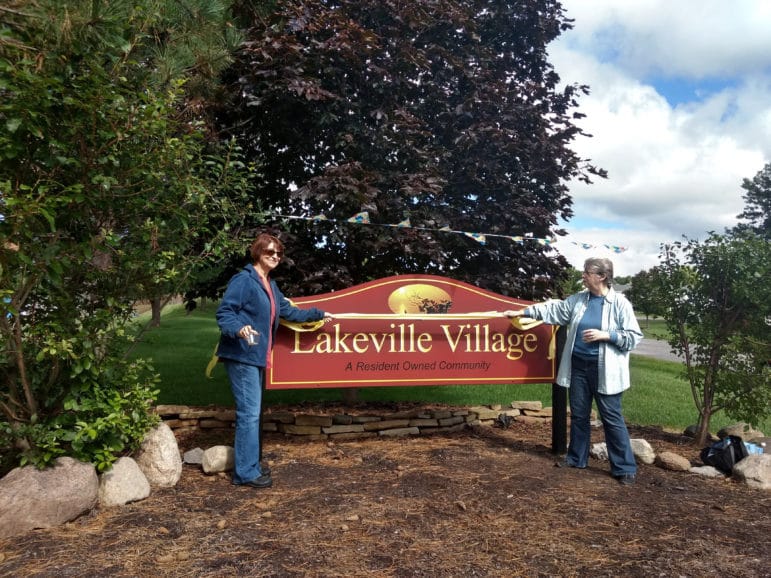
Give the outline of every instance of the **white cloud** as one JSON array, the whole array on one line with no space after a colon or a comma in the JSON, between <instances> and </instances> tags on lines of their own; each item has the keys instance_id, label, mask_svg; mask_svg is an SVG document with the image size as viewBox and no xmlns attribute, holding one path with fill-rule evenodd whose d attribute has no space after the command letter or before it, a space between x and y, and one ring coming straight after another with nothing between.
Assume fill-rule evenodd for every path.
<instances>
[{"instance_id":1,"label":"white cloud","mask_svg":"<svg viewBox=\"0 0 771 578\"><path fill-rule=\"evenodd\" d=\"M661 2L646 0L565 0L567 15L576 19L575 28L550 47L550 59L565 82L589 83L592 93L581 100L580 110L588 116L579 124L594 137L576 140L573 149L609 172L609 179L597 179L593 185L571 183L575 217L566 227L571 236L558 242L557 248L575 267L594 254L613 258L619 275L629 275L657 264L660 244L687 237L702 238L710 231L732 226L743 206L741 181L754 176L771 158L771 24L771 4L762 0ZM737 75L728 86L714 88L689 102L667 101L666 84L655 82L658 77L705 79L729 72ZM624 253L615 254L602 245L628 246ZM597 245L593 250L583 250L569 241Z\"/></svg>"},{"instance_id":2,"label":"white cloud","mask_svg":"<svg viewBox=\"0 0 771 578\"><path fill-rule=\"evenodd\" d=\"M750 73L768 65L768 54L771 49L771 3L764 0L627 0L562 0L568 16L576 20L575 27L569 35L569 42L584 50L606 57L610 54L623 67L641 75L661 71L675 75L702 77Z\"/></svg>"}]
</instances>

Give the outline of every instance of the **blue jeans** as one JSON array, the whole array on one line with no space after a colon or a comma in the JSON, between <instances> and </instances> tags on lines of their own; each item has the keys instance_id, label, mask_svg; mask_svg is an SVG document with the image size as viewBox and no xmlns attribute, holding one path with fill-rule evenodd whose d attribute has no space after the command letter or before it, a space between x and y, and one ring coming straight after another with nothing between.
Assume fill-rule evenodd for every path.
<instances>
[{"instance_id":1,"label":"blue jeans","mask_svg":"<svg viewBox=\"0 0 771 578\"><path fill-rule=\"evenodd\" d=\"M622 414L621 403L622 394L606 395L597 393L599 374L597 361L588 361L573 355L571 367L571 382L569 390L569 396L571 415L570 440L566 460L570 465L581 468L587 467L590 449L591 435L590 420L592 401L596 401L598 410L603 426L611 469L611 473L614 477L636 473L637 468L627 428Z\"/></svg>"},{"instance_id":2,"label":"blue jeans","mask_svg":"<svg viewBox=\"0 0 771 578\"><path fill-rule=\"evenodd\" d=\"M261 476L260 461L260 421L262 397L262 376L263 368L226 360L225 364L230 381L236 407L235 438L234 448L235 458L234 469L232 480L233 484L243 484L251 481Z\"/></svg>"}]
</instances>

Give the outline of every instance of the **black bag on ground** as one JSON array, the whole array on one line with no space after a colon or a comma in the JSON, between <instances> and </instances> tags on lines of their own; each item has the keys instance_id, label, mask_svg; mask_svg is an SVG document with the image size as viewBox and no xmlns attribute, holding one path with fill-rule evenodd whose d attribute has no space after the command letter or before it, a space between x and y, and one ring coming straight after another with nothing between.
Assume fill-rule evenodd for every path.
<instances>
[{"instance_id":1,"label":"black bag on ground","mask_svg":"<svg viewBox=\"0 0 771 578\"><path fill-rule=\"evenodd\" d=\"M727 435L725 438L701 450L700 457L704 464L712 466L725 473L730 474L735 464L747 456L748 452L741 437L733 435Z\"/></svg>"}]
</instances>

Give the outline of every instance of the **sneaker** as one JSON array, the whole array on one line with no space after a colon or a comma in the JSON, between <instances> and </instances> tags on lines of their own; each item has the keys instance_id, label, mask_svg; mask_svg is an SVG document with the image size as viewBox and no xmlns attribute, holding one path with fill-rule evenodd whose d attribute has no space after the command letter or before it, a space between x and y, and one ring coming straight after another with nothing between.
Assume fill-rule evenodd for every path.
<instances>
[{"instance_id":1,"label":"sneaker","mask_svg":"<svg viewBox=\"0 0 771 578\"><path fill-rule=\"evenodd\" d=\"M623 485L631 485L635 484L636 480L635 474L624 474L616 477L616 479Z\"/></svg>"}]
</instances>

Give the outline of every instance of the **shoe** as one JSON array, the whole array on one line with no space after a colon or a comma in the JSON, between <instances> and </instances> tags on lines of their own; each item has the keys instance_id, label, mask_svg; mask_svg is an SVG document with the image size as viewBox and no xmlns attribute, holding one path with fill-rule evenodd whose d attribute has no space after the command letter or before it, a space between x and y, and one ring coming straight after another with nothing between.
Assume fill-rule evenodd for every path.
<instances>
[{"instance_id":1,"label":"shoe","mask_svg":"<svg viewBox=\"0 0 771 578\"><path fill-rule=\"evenodd\" d=\"M585 469L568 462L566 458L555 463L555 467L564 468L568 468Z\"/></svg>"},{"instance_id":2,"label":"shoe","mask_svg":"<svg viewBox=\"0 0 771 578\"><path fill-rule=\"evenodd\" d=\"M622 485L631 485L635 484L636 480L635 474L625 474L615 477Z\"/></svg>"},{"instance_id":3,"label":"shoe","mask_svg":"<svg viewBox=\"0 0 771 578\"><path fill-rule=\"evenodd\" d=\"M262 473L263 476L270 476L271 472L271 469L267 462L260 462L260 469Z\"/></svg>"},{"instance_id":4,"label":"shoe","mask_svg":"<svg viewBox=\"0 0 771 578\"><path fill-rule=\"evenodd\" d=\"M238 485L248 486L256 488L268 488L272 486L272 478L268 475L264 474L248 482L243 483Z\"/></svg>"}]
</instances>

